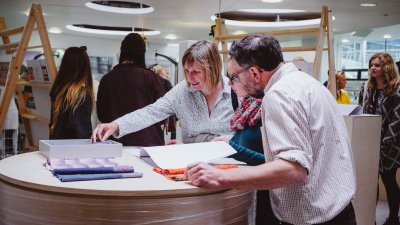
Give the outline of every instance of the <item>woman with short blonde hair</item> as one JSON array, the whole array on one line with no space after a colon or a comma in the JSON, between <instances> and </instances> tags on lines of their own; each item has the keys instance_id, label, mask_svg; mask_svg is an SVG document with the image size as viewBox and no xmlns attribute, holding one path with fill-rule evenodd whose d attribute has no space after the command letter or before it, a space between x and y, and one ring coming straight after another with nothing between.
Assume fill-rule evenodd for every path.
<instances>
[{"instance_id":1,"label":"woman with short blonde hair","mask_svg":"<svg viewBox=\"0 0 400 225\"><path fill-rule=\"evenodd\" d=\"M228 135L232 134L229 124L229 120L233 113L231 97L231 88L229 87L227 78L223 78L221 73L222 67L222 61L216 45L210 41L198 41L188 48L185 52L182 59L182 63L185 79L178 84L162 97L154 103L143 108L132 112L109 123L101 124L94 129L92 136L92 141L100 140L102 141L114 134L118 138L129 133L138 131L160 121L161 121L174 114L180 119L182 128L182 138L184 143L188 143L199 140L195 138L207 133L213 136ZM174 144L181 143L181 141L172 140L167 144Z\"/></svg>"}]
</instances>

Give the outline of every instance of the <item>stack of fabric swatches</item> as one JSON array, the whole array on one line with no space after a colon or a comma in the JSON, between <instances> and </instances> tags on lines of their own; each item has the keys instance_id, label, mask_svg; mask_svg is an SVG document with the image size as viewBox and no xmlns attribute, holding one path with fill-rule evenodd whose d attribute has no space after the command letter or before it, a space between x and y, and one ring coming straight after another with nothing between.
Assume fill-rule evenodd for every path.
<instances>
[{"instance_id":1,"label":"stack of fabric swatches","mask_svg":"<svg viewBox=\"0 0 400 225\"><path fill-rule=\"evenodd\" d=\"M185 168L168 169L164 169L156 167L152 169L155 172L163 175L168 179L176 181L187 181L188 179L185 173ZM239 166L235 164L224 164L222 165L214 165L215 168L220 169L231 169L236 168Z\"/></svg>"},{"instance_id":2,"label":"stack of fabric swatches","mask_svg":"<svg viewBox=\"0 0 400 225\"><path fill-rule=\"evenodd\" d=\"M85 158L83 159L48 159L44 165L47 169L53 173L59 180L63 182L92 180L111 179L134 178L142 177L144 175L141 173L135 172L133 167L119 164L114 158Z\"/></svg>"}]
</instances>

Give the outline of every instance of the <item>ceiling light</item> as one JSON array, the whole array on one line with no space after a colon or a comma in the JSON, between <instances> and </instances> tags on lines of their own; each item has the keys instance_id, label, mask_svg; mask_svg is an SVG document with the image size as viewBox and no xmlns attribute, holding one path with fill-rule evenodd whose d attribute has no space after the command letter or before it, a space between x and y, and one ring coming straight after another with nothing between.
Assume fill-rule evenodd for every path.
<instances>
[{"instance_id":1,"label":"ceiling light","mask_svg":"<svg viewBox=\"0 0 400 225\"><path fill-rule=\"evenodd\" d=\"M311 19L307 20L291 21L271 22L253 22L243 21L231 20L225 19L225 24L228 25L236 26L251 27L268 27L272 28L281 27L287 27L304 26L315 25L320 24L320 19ZM214 14L211 18L212 21L215 21L216 17Z\"/></svg>"},{"instance_id":2,"label":"ceiling light","mask_svg":"<svg viewBox=\"0 0 400 225\"><path fill-rule=\"evenodd\" d=\"M341 42L344 43L348 43L350 41L347 39L342 39Z\"/></svg>"},{"instance_id":3,"label":"ceiling light","mask_svg":"<svg viewBox=\"0 0 400 225\"><path fill-rule=\"evenodd\" d=\"M117 1L94 1L90 2L86 2L85 5L90 8L101 11L116 13L127 14L144 14L149 13L154 11L154 8L144 4L131 2Z\"/></svg>"},{"instance_id":4,"label":"ceiling light","mask_svg":"<svg viewBox=\"0 0 400 225\"><path fill-rule=\"evenodd\" d=\"M174 40L178 38L176 36L172 34L169 34L164 37L168 40Z\"/></svg>"},{"instance_id":5,"label":"ceiling light","mask_svg":"<svg viewBox=\"0 0 400 225\"><path fill-rule=\"evenodd\" d=\"M100 28L94 28L96 26L88 25L81 25L77 24L79 25L66 25L66 28L70 30L81 32L94 34L115 35L119 35L124 36L130 33L136 33L143 34L146 36L157 35L161 33L159 32L161 31L144 29L143 31L139 28L123 28L122 30L120 26L118 29L111 29L112 27L97 26L98 27ZM101 28L100 27L107 28L109 29L99 29ZM84 27L84 26L88 26L89 27Z\"/></svg>"},{"instance_id":6,"label":"ceiling light","mask_svg":"<svg viewBox=\"0 0 400 225\"><path fill-rule=\"evenodd\" d=\"M378 4L370 2L365 2L367 3L361 3L360 6L365 7L374 7Z\"/></svg>"},{"instance_id":7,"label":"ceiling light","mask_svg":"<svg viewBox=\"0 0 400 225\"><path fill-rule=\"evenodd\" d=\"M391 35L390 34L386 34L382 37L385 39L390 39L391 37Z\"/></svg>"},{"instance_id":8,"label":"ceiling light","mask_svg":"<svg viewBox=\"0 0 400 225\"><path fill-rule=\"evenodd\" d=\"M357 33L356 32L356 31L354 31L349 34L352 36Z\"/></svg>"},{"instance_id":9,"label":"ceiling light","mask_svg":"<svg viewBox=\"0 0 400 225\"><path fill-rule=\"evenodd\" d=\"M262 0L262 2L271 3L278 3L284 1L282 0Z\"/></svg>"},{"instance_id":10,"label":"ceiling light","mask_svg":"<svg viewBox=\"0 0 400 225\"><path fill-rule=\"evenodd\" d=\"M60 28L56 27L50 27L52 28L48 28L48 32L50 33L54 33L58 34L62 32L62 30Z\"/></svg>"},{"instance_id":11,"label":"ceiling light","mask_svg":"<svg viewBox=\"0 0 400 225\"><path fill-rule=\"evenodd\" d=\"M167 46L172 47L179 47L179 44L177 43L168 43Z\"/></svg>"},{"instance_id":12,"label":"ceiling light","mask_svg":"<svg viewBox=\"0 0 400 225\"><path fill-rule=\"evenodd\" d=\"M306 12L305 10L301 10L285 9L243 9L241 10L236 10L239 11L243 12L258 13L273 13L278 14L289 13L293 13Z\"/></svg>"}]
</instances>

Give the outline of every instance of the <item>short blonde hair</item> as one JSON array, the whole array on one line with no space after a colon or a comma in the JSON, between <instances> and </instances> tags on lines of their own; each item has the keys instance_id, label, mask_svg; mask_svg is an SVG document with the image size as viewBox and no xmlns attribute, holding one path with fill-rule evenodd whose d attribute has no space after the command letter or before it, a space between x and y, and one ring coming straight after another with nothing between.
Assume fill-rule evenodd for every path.
<instances>
[{"instance_id":1,"label":"short blonde hair","mask_svg":"<svg viewBox=\"0 0 400 225\"><path fill-rule=\"evenodd\" d=\"M150 71L151 69L154 73L167 80L169 80L168 72L167 71L163 66L157 64L152 66L151 65Z\"/></svg>"},{"instance_id":2,"label":"short blonde hair","mask_svg":"<svg viewBox=\"0 0 400 225\"><path fill-rule=\"evenodd\" d=\"M182 58L182 67L186 64L190 64L197 63L205 69L206 73L206 84L209 89L215 88L222 79L222 73L221 75L222 65L222 61L220 55L216 46L213 42L205 40L199 41L195 43L186 50ZM189 82L186 83L189 85Z\"/></svg>"}]
</instances>

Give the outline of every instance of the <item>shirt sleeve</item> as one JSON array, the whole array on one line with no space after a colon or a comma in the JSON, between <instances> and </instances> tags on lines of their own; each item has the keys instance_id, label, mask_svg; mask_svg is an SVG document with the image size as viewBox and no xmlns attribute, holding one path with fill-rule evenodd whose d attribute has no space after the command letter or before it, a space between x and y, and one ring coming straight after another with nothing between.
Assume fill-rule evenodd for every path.
<instances>
[{"instance_id":1,"label":"shirt sleeve","mask_svg":"<svg viewBox=\"0 0 400 225\"><path fill-rule=\"evenodd\" d=\"M265 123L268 149L274 158L280 158L292 162L298 163L308 171L310 171L312 166L312 150L310 130L308 126L308 117L307 112L309 112L311 103L307 98L301 99L297 99L293 97L297 93L285 93L273 91L269 91L263 100L264 119ZM305 95L303 93L299 95Z\"/></svg>"},{"instance_id":2,"label":"shirt sleeve","mask_svg":"<svg viewBox=\"0 0 400 225\"><path fill-rule=\"evenodd\" d=\"M264 155L253 150L247 148L241 145L240 145L232 140L231 141L230 139L229 144L238 152L231 156L229 156L235 159L246 163L249 165L259 165L265 163L265 159Z\"/></svg>"}]
</instances>

